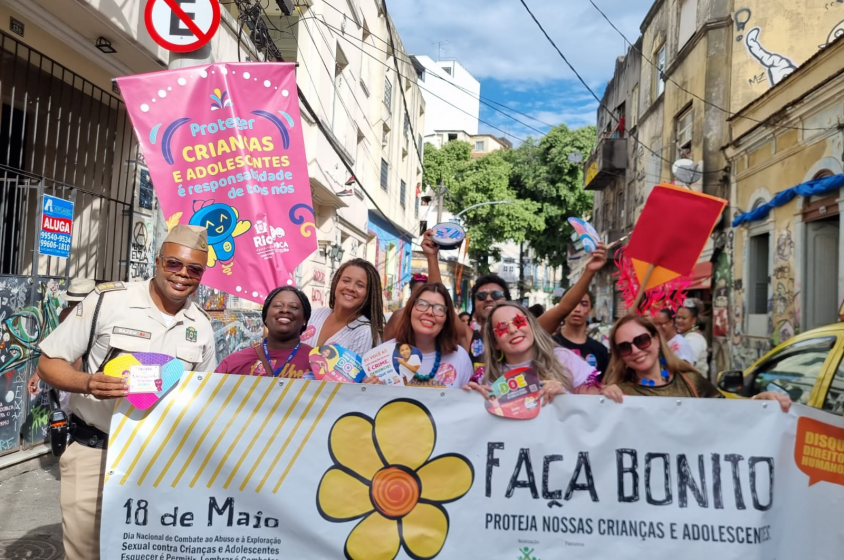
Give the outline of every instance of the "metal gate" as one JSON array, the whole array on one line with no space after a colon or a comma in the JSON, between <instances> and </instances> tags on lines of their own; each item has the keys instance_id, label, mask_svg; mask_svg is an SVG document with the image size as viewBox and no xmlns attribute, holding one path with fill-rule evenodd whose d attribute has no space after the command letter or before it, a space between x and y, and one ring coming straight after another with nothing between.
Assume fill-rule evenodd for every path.
<instances>
[{"instance_id":1,"label":"metal gate","mask_svg":"<svg viewBox=\"0 0 844 560\"><path fill-rule=\"evenodd\" d=\"M58 325L58 313L63 301L57 295L69 278L82 277L98 280L128 280L130 261L132 215L139 174L138 147L122 100L12 37L0 32L0 231L0 454L43 441L47 431L45 394L28 396L25 385L34 370L38 355L37 344ZM46 193L75 202L71 258L65 259L38 254L41 200Z\"/></svg>"}]
</instances>

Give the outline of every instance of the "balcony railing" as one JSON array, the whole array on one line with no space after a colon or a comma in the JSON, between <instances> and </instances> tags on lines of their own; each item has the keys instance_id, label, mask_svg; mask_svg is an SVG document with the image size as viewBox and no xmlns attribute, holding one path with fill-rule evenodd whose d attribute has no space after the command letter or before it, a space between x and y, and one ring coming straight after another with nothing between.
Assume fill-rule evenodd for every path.
<instances>
[{"instance_id":1,"label":"balcony railing","mask_svg":"<svg viewBox=\"0 0 844 560\"><path fill-rule=\"evenodd\" d=\"M587 161L584 179L584 188L592 190L599 190L606 187L623 174L627 167L627 138L613 137L609 138L601 138L596 147Z\"/></svg>"}]
</instances>

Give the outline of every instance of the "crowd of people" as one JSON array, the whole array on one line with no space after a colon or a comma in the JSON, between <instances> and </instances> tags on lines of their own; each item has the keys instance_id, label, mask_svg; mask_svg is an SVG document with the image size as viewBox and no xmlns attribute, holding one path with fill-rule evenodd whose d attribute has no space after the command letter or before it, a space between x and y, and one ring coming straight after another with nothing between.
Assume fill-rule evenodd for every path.
<instances>
[{"instance_id":1,"label":"crowd of people","mask_svg":"<svg viewBox=\"0 0 844 560\"><path fill-rule=\"evenodd\" d=\"M494 380L516 368L531 366L541 381L540 401L544 405L565 393L601 395L622 404L625 395L715 398L723 396L707 378L706 343L696 326L698 307L691 303L677 312L667 309L650 318L631 314L618 319L610 331L608 348L586 334L595 299L588 290L594 275L606 264L606 248L599 243L578 280L551 309L528 309L512 299L507 283L495 274L480 277L470 291L472 311L458 313L439 273L438 248L427 231L421 244L429 262L428 275L415 274L406 305L385 320L380 277L373 265L361 258L345 262L332 277L328 307L312 310L307 296L296 287L282 286L267 296L262 309L266 335L258 344L229 355L217 365L212 327L205 312L189 299L200 283L207 264L207 234L202 227L178 225L171 230L156 257L155 277L143 283L102 283L89 294L76 294L72 311L65 312L62 323L42 342L37 374L50 386L70 393L72 443L61 457L61 500L66 558L71 559L99 559L99 523L106 452L114 400L129 393L125 379L103 375L102 368L109 359L125 353L154 352L175 356L189 370L231 374L313 379L309 358L312 348L338 346L360 355L385 342L395 342L402 350L400 361L410 386L447 388L475 392L488 400ZM780 393L762 393L753 398L777 401L786 412L792 402ZM380 384L378 377L366 377L362 382ZM412 354L411 346L419 350L421 357Z\"/></svg>"}]
</instances>

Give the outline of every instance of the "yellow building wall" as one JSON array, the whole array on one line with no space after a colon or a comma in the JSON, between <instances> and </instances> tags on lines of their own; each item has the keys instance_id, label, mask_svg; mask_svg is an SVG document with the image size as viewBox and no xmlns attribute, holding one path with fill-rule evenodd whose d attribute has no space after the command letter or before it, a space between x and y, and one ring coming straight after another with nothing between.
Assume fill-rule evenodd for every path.
<instances>
[{"instance_id":1,"label":"yellow building wall","mask_svg":"<svg viewBox=\"0 0 844 560\"><path fill-rule=\"evenodd\" d=\"M800 65L816 53L839 33L844 33L844 3L834 0L803 1L775 0L736 0L735 5L733 32L735 42L733 55L731 107L734 111L744 107L789 75Z\"/></svg>"},{"instance_id":2,"label":"yellow building wall","mask_svg":"<svg viewBox=\"0 0 844 560\"><path fill-rule=\"evenodd\" d=\"M745 226L734 229L734 259L733 274L731 355L733 368L744 369L772 347L801 331L801 286L794 272L801 265L794 260L799 252L795 247L795 220L800 221L801 198L797 197L786 205L773 209L766 221L773 219L773 229L769 245L773 258L773 269L770 276L771 293L768 303L768 324L765 336L752 336L760 333L745 333L746 295L747 287L743 285L744 263L748 262L748 230ZM788 147L794 146L790 132L777 139L777 155L772 155L770 142L765 148L751 153L757 155L765 152L769 157L750 157L751 164L747 173L739 177L736 184L736 202L740 210L747 211L753 207L762 191L766 191L765 200L770 200L776 193L804 182L806 172L826 156L835 156L835 139L826 139L804 147L783 158L785 148L779 145L781 138Z\"/></svg>"}]
</instances>

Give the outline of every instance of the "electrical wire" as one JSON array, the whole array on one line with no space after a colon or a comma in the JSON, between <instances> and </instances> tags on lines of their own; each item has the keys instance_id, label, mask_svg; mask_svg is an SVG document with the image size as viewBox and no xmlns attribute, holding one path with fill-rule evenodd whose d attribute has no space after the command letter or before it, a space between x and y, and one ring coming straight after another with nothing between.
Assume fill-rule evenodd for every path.
<instances>
[{"instance_id":1,"label":"electrical wire","mask_svg":"<svg viewBox=\"0 0 844 560\"><path fill-rule=\"evenodd\" d=\"M470 90L434 73L427 73L430 75L465 93L472 98L495 111L500 113L520 124L544 136L544 131L537 129L530 125L495 107L495 105L504 107L513 112L520 115L552 128L558 126L543 121L525 113L519 111L499 102L483 96L476 95ZM409 57L401 57L393 51L393 53L372 46L372 48L386 54L391 55L409 64L413 65L413 60ZM346 19L352 21L345 12L327 2L322 3L342 15ZM369 35L377 39L386 45L390 46L388 42L382 38L370 32ZM320 21L326 26L338 32L338 30L326 22ZM355 40L359 40L362 44L365 42L363 38L359 39L355 38Z\"/></svg>"},{"instance_id":2,"label":"electrical wire","mask_svg":"<svg viewBox=\"0 0 844 560\"><path fill-rule=\"evenodd\" d=\"M599 98L556 44L547 32L528 5L525 0L519 0L532 19L545 37L583 86L609 115L618 124L620 121L613 111L606 106L603 101ZM674 163L653 150L639 139L637 135L631 134L628 136L646 150L666 163L670 165ZM726 168L712 171L704 171L703 174L721 174L727 169Z\"/></svg>"},{"instance_id":3,"label":"electrical wire","mask_svg":"<svg viewBox=\"0 0 844 560\"><path fill-rule=\"evenodd\" d=\"M836 127L824 128L811 128L795 127L770 123L735 113L721 107L690 91L674 80L664 74L657 64L643 54L644 53L633 44L629 40L597 5L593 0L589 0L590 3L614 30L623 38L627 45L640 55L643 59L659 71L663 80L674 84L677 88L691 96L701 101L705 104L721 111L732 117L736 117L760 124L767 124L772 127L791 130L810 131L829 131Z\"/></svg>"}]
</instances>

